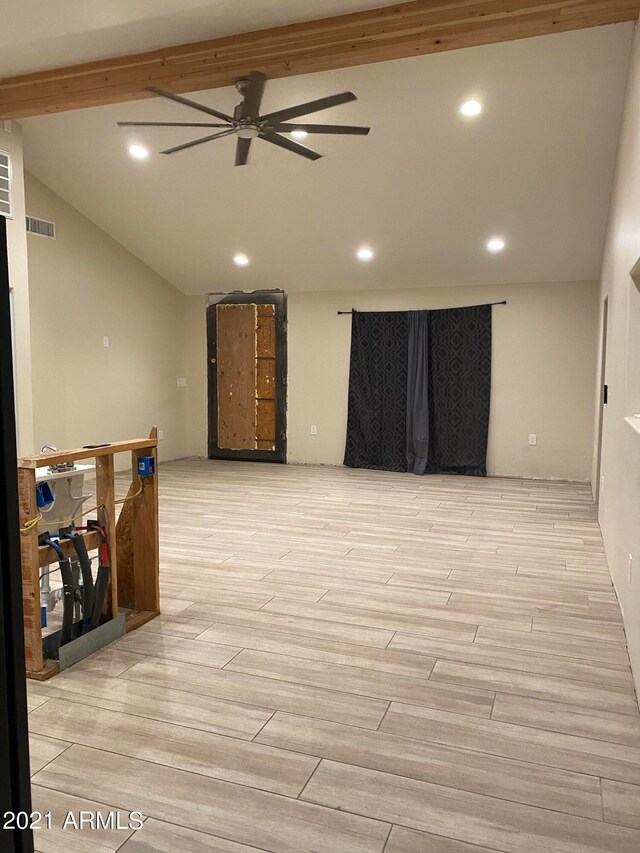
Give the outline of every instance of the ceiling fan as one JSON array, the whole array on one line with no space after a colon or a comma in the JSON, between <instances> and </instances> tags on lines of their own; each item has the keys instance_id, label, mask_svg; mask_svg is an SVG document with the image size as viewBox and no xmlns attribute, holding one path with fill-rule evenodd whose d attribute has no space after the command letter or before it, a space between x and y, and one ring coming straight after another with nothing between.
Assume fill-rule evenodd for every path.
<instances>
[{"instance_id":1,"label":"ceiling fan","mask_svg":"<svg viewBox=\"0 0 640 853\"><path fill-rule=\"evenodd\" d=\"M338 125L288 123L293 119L355 100L356 96L350 92L330 96L271 113L260 115L260 108L267 76L259 71L251 71L247 78L240 79L236 84L236 89L244 98L236 107L232 116L195 102L169 91L150 86L146 90L219 119L224 123L124 122L118 122L119 127L186 127L219 129L216 133L164 150L162 154L173 154L192 147L234 134L237 136L235 166L247 164L252 139L261 139L312 160L318 160L322 155L282 135L300 131L310 134L333 134L368 135L370 128Z\"/></svg>"}]
</instances>

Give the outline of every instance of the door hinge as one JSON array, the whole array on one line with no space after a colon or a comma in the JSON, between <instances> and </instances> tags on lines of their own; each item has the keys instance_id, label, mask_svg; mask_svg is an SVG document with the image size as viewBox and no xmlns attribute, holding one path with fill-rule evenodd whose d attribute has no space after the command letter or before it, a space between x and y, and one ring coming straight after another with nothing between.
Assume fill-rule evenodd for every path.
<instances>
[{"instance_id":1,"label":"door hinge","mask_svg":"<svg viewBox=\"0 0 640 853\"><path fill-rule=\"evenodd\" d=\"M603 403L605 406L608 402L608 385L604 383L603 388Z\"/></svg>"}]
</instances>

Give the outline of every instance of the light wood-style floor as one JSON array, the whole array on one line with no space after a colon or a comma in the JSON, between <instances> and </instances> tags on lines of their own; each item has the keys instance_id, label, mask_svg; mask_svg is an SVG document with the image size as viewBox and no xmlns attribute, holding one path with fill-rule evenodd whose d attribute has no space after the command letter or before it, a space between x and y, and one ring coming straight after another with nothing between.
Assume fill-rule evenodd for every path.
<instances>
[{"instance_id":1,"label":"light wood-style floor","mask_svg":"<svg viewBox=\"0 0 640 853\"><path fill-rule=\"evenodd\" d=\"M640 852L640 723L619 608L610 580L589 488L576 484L454 477L428 477L357 470L187 460L160 466L163 616L47 683L29 685L35 808L54 812L54 825L70 809L141 811L146 819L142 831L38 831L35 839L39 852L193 853L197 851L299 853L632 853Z\"/></svg>"}]
</instances>

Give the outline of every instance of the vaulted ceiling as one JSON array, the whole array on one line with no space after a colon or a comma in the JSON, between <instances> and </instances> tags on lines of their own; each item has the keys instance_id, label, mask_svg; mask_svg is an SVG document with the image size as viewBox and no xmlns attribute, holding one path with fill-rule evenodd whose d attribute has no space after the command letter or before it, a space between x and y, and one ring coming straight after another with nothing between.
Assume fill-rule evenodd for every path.
<instances>
[{"instance_id":1,"label":"vaulted ceiling","mask_svg":"<svg viewBox=\"0 0 640 853\"><path fill-rule=\"evenodd\" d=\"M323 16L338 15L388 5L389 0L292 0L57 0L51 3L40 0L1 0L0 77L9 76L131 53L304 21Z\"/></svg>"},{"instance_id":2,"label":"vaulted ceiling","mask_svg":"<svg viewBox=\"0 0 640 853\"><path fill-rule=\"evenodd\" d=\"M309 137L306 141L326 156L314 164L258 140L247 167L233 168L233 139L223 139L167 158L154 152L192 138L189 131L147 130L134 136L154 153L144 163L131 160L126 147L135 137L118 129L117 120L197 121L188 109L158 99L24 119L26 167L140 258L186 293L281 286L286 290L405 287L510 282L581 280L598 277L615 158L633 24L623 24L269 81L263 106L269 111L350 88L359 101L314 116L313 120L371 125L369 137ZM203 7L217 7L230 33L248 27L232 16L253 7L252 28L313 16L313 3L300 0L267 5L261 2L81 2L79 6L101 8L111 24L103 29L104 54L153 46L163 36L143 14L151 9L169 16L179 8L189 10L176 25L176 41L198 38L196 20ZM60 23L59 42L34 28L33 43L45 52L39 66L60 62L56 50L68 43L65 62L98 55L85 38L74 40ZM228 113L239 98L229 87L190 95ZM483 111L476 119L461 118L457 107L471 96L482 102ZM373 3L326 2L322 14L371 7ZM503 236L507 249L493 256L484 249L487 238ZM375 261L362 265L353 254L364 243L376 251ZM3 53L0 67L20 72L28 63ZM250 256L251 264L239 270L231 260L238 250Z\"/></svg>"}]
</instances>

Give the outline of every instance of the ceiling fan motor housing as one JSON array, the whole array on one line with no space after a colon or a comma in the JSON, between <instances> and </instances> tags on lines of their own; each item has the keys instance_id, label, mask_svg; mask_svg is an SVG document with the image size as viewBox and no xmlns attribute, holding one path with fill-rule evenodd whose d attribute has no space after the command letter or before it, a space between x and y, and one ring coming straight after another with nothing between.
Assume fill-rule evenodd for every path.
<instances>
[{"instance_id":1,"label":"ceiling fan motor housing","mask_svg":"<svg viewBox=\"0 0 640 853\"><path fill-rule=\"evenodd\" d=\"M260 134L260 130L259 126L251 123L245 123L237 126L235 129L237 136L243 139L252 139L256 138Z\"/></svg>"}]
</instances>

